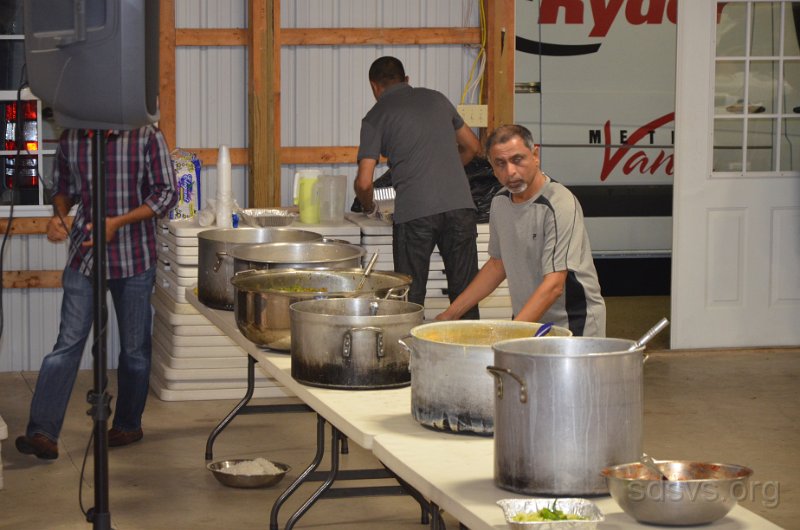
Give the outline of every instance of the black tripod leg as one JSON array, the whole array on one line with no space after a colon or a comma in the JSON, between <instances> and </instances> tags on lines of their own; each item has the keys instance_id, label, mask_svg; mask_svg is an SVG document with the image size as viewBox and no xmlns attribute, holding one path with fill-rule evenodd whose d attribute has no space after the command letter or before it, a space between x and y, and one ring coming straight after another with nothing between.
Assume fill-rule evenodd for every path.
<instances>
[{"instance_id":1,"label":"black tripod leg","mask_svg":"<svg viewBox=\"0 0 800 530\"><path fill-rule=\"evenodd\" d=\"M256 361L252 356L248 355L247 380L247 387L245 395L242 399L231 411L211 432L207 440L205 452L205 460L209 461L213 459L213 445L216 438L249 402L253 396L255 383L255 367Z\"/></svg>"}]
</instances>

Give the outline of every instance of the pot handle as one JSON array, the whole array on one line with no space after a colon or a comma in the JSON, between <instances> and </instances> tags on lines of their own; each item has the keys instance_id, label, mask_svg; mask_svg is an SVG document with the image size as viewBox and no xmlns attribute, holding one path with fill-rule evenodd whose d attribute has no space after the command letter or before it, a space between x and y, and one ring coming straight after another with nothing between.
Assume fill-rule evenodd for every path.
<instances>
[{"instance_id":1,"label":"pot handle","mask_svg":"<svg viewBox=\"0 0 800 530\"><path fill-rule=\"evenodd\" d=\"M387 293L384 297L384 299L399 300L405 300L408 292L410 290L410 286L401 286L399 287L395 287L388 289Z\"/></svg>"},{"instance_id":2,"label":"pot handle","mask_svg":"<svg viewBox=\"0 0 800 530\"><path fill-rule=\"evenodd\" d=\"M407 335L398 340L398 343L404 348L409 355L413 355L413 348L405 341L407 341L413 337L412 335Z\"/></svg>"},{"instance_id":3,"label":"pot handle","mask_svg":"<svg viewBox=\"0 0 800 530\"><path fill-rule=\"evenodd\" d=\"M342 352L342 356L345 360L349 360L351 356L352 350L353 334L364 331L374 333L376 337L376 355L379 360L385 356L383 335L383 331L381 328L370 326L367 327L351 328L344 333Z\"/></svg>"},{"instance_id":4,"label":"pot handle","mask_svg":"<svg viewBox=\"0 0 800 530\"><path fill-rule=\"evenodd\" d=\"M520 392L519 399L521 403L527 403L528 397L527 388L524 381L520 377L513 373L511 369L494 366L487 366L486 369L489 373L495 377L497 385L496 386L496 395L499 399L503 399L503 382L502 375L507 374L517 381L520 386Z\"/></svg>"},{"instance_id":5,"label":"pot handle","mask_svg":"<svg viewBox=\"0 0 800 530\"><path fill-rule=\"evenodd\" d=\"M217 251L216 254L217 260L213 268L213 272L217 273L221 267L223 262L224 257L228 256L229 254L227 252L223 251Z\"/></svg>"}]
</instances>

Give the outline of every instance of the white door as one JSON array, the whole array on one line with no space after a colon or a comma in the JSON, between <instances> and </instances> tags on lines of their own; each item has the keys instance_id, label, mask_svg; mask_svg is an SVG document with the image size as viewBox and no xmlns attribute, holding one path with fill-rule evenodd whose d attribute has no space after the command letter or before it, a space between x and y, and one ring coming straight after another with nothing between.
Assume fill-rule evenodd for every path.
<instances>
[{"instance_id":1,"label":"white door","mask_svg":"<svg viewBox=\"0 0 800 530\"><path fill-rule=\"evenodd\" d=\"M795 17L800 21L800 2L751 0L728 1L696 0L679 3L677 31L675 173L674 178L671 345L673 349L800 345L800 49Z\"/></svg>"}]
</instances>

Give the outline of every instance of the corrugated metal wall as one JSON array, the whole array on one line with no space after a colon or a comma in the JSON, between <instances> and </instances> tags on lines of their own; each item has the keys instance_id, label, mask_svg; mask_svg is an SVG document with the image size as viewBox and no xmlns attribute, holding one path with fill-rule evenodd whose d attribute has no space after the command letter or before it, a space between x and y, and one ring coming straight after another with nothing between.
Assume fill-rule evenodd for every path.
<instances>
[{"instance_id":1,"label":"corrugated metal wall","mask_svg":"<svg viewBox=\"0 0 800 530\"><path fill-rule=\"evenodd\" d=\"M382 55L395 55L404 62L411 84L440 90L457 105L477 50L458 45L437 46L340 46L284 47L281 53L281 136L283 146L357 146L361 119L374 102L367 80L367 72L372 60ZM247 144L247 114L246 51L240 47L180 47L176 56L177 122L177 142L179 146L214 147L224 144L244 148ZM478 25L478 0L291 0L281 4L281 25L286 28L303 27L453 27ZM56 340L61 294L59 289L7 289L3 294L5 326L0 347L0 371L36 370ZM176 25L183 28L246 28L246 0L176 0ZM66 257L65 246L48 243L44 236L11 239L7 245L4 263L5 270L62 269ZM245 167L233 167L233 193L242 207L247 203L247 172ZM201 174L203 200L216 194L216 172L214 167L206 167ZM296 166L283 166L282 171L282 206L291 205L291 182ZM312 166L325 172L345 174L352 180L355 175L355 165L336 166ZM118 342L116 329L109 329L109 354L114 356ZM86 355L82 367L91 367L91 357ZM112 358L109 366L116 367L116 359ZM354 196L350 188L348 204Z\"/></svg>"},{"instance_id":2,"label":"corrugated metal wall","mask_svg":"<svg viewBox=\"0 0 800 530\"><path fill-rule=\"evenodd\" d=\"M458 45L442 46L325 46L283 47L281 54L281 140L283 146L357 146L361 118L375 102L366 79L371 61L382 55L395 55L403 61L412 84L438 89L458 104L477 50ZM177 142L179 146L216 147L222 144L240 148L247 146L247 115L246 52L240 47L181 47L177 55ZM281 27L287 28L370 27L457 27L478 25L478 1L474 0L290 0L281 3ZM246 3L242 0L177 0L176 25L183 28L246 27ZM244 167L233 167L233 194L242 207L247 203L247 173ZM297 167L286 165L282 168L281 206L292 205L291 183ZM216 167L205 167L203 171L202 195L212 199L216 192ZM356 165L322 165L307 167L355 177ZM354 193L349 189L348 204Z\"/></svg>"},{"instance_id":3,"label":"corrugated metal wall","mask_svg":"<svg viewBox=\"0 0 800 530\"><path fill-rule=\"evenodd\" d=\"M51 351L57 337L60 318L61 289L4 289L2 298L3 310L3 330L0 348L0 372L27 370L38 370L44 355ZM47 270L62 269L66 260L67 245L49 243L44 235L21 237L12 237L7 240L3 264L4 270ZM118 336L115 325L110 327L107 337L108 365L113 368L117 367ZM92 366L90 337L85 350L81 368L88 368ZM110 320L115 323L113 305L109 295L108 300Z\"/></svg>"}]
</instances>

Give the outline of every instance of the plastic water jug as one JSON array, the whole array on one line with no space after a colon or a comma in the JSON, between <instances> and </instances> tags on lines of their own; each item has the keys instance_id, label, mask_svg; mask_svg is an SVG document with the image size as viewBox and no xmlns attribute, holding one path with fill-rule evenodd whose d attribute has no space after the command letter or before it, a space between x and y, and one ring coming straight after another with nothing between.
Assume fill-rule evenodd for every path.
<instances>
[{"instance_id":1,"label":"plastic water jug","mask_svg":"<svg viewBox=\"0 0 800 530\"><path fill-rule=\"evenodd\" d=\"M294 203L299 206L299 212L300 222L307 224L318 224L320 221L320 210L319 179L322 173L317 170L304 170L296 173L294 177L293 189Z\"/></svg>"},{"instance_id":2,"label":"plastic water jug","mask_svg":"<svg viewBox=\"0 0 800 530\"><path fill-rule=\"evenodd\" d=\"M320 199L319 208L319 216L321 224L340 224L344 222L344 214L346 205L347 185L347 175L326 175L319 176L319 195Z\"/></svg>"}]
</instances>

